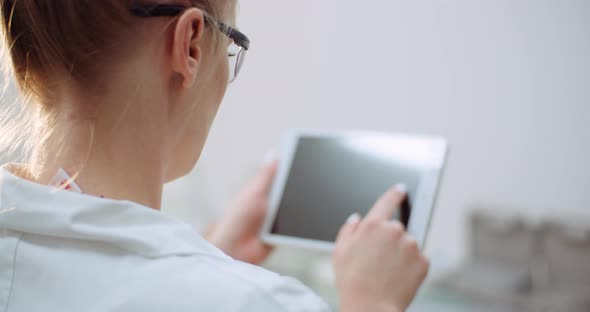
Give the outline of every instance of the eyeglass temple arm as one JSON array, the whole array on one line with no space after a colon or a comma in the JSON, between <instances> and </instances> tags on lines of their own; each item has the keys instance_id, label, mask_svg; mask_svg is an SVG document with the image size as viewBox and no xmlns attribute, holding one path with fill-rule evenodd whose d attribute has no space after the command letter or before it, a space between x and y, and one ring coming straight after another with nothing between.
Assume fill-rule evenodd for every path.
<instances>
[{"instance_id":1,"label":"eyeglass temple arm","mask_svg":"<svg viewBox=\"0 0 590 312\"><path fill-rule=\"evenodd\" d=\"M133 6L130 10L135 16L142 17L167 16L175 16L181 13L186 8L182 6L166 5L154 5L152 6Z\"/></svg>"},{"instance_id":2,"label":"eyeglass temple arm","mask_svg":"<svg viewBox=\"0 0 590 312\"><path fill-rule=\"evenodd\" d=\"M176 16L186 9L186 7L178 5L154 5L152 6L133 6L130 10L135 16L142 17L166 16L171 17ZM224 23L216 20L204 13L206 20L218 25L219 29L230 37L235 42L246 50L248 50L250 45L250 40L244 34L232 27L231 27Z\"/></svg>"}]
</instances>

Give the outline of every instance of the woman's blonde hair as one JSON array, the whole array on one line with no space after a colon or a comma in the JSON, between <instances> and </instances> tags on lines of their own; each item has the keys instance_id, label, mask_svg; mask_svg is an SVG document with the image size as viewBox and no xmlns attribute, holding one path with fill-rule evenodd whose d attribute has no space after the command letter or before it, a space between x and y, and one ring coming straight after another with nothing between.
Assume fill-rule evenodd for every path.
<instances>
[{"instance_id":1,"label":"woman's blonde hair","mask_svg":"<svg viewBox=\"0 0 590 312\"><path fill-rule=\"evenodd\" d=\"M2 159L16 152L22 155L30 155L32 147L46 135L51 123L51 104L56 86L60 83L59 79L70 79L81 85L91 85L100 80L104 70L105 58L112 57L111 50L121 46L128 36L125 32L134 21L133 17L129 14L129 8L138 1L126 0L0 0L2 47L1 59L4 71L4 79L0 103L0 163L8 159ZM218 16L226 9L224 0L184 0L186 5L191 4L202 9L211 15ZM7 98L13 78L20 93L20 97Z\"/></svg>"}]
</instances>

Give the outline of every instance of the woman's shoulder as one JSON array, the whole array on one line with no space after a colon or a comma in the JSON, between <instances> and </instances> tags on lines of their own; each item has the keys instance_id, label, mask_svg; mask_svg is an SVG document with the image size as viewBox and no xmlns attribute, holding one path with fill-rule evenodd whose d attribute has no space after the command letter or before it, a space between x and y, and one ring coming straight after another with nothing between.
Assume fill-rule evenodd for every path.
<instances>
[{"instance_id":1,"label":"woman's shoulder","mask_svg":"<svg viewBox=\"0 0 590 312\"><path fill-rule=\"evenodd\" d=\"M225 256L211 255L196 255L187 257L176 257L157 260L160 264L147 265L146 270L154 270L150 274L146 272L138 272L142 276L150 276L154 284L159 286L155 289L146 289L147 293L155 292L154 297L148 294L144 295L158 301L165 297L173 303L184 303L178 306L201 308L206 307L219 311L309 311L318 312L329 311L328 306L311 290L295 279L283 276L260 267L235 260ZM141 276L136 280L141 283Z\"/></svg>"}]
</instances>

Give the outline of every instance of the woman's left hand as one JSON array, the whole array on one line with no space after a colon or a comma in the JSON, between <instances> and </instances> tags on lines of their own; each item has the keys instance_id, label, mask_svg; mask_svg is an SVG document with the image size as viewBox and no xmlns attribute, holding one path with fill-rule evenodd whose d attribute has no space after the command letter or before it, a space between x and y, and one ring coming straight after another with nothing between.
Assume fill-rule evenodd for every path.
<instances>
[{"instance_id":1,"label":"woman's left hand","mask_svg":"<svg viewBox=\"0 0 590 312\"><path fill-rule=\"evenodd\" d=\"M265 164L259 171L257 175L237 196L230 207L220 221L213 225L209 230L205 236L207 240L233 258L242 261L254 264L259 264L265 260L272 251L272 247L265 244L259 239L259 232L264 220L267 211L269 194L273 179L277 170L278 164L276 160L268 164Z\"/></svg>"}]
</instances>

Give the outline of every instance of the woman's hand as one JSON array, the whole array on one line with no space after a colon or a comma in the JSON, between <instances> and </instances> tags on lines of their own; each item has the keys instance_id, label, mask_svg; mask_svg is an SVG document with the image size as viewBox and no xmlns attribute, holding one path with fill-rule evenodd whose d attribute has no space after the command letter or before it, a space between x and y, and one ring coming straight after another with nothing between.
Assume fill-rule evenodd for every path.
<instances>
[{"instance_id":1,"label":"woman's hand","mask_svg":"<svg viewBox=\"0 0 590 312\"><path fill-rule=\"evenodd\" d=\"M259 264L267 258L272 250L272 247L264 244L259 238L259 231L263 223L268 207L268 200L270 188L278 166L278 162L274 161L264 165L253 180L238 194L233 203L219 222L212 226L205 236L211 243L232 257L238 260L255 264Z\"/></svg>"},{"instance_id":2,"label":"woman's hand","mask_svg":"<svg viewBox=\"0 0 590 312\"><path fill-rule=\"evenodd\" d=\"M394 213L400 206L405 198L405 187L398 186L389 190L380 198L363 221L358 215L353 215L346 224L342 227L337 239L333 260L335 271L335 282L341 298L341 310L346 312L359 311L389 311L402 312L408 307L427 274L429 265L427 260L421 252L416 241L404 232L403 226L400 222L391 220Z\"/></svg>"}]
</instances>

